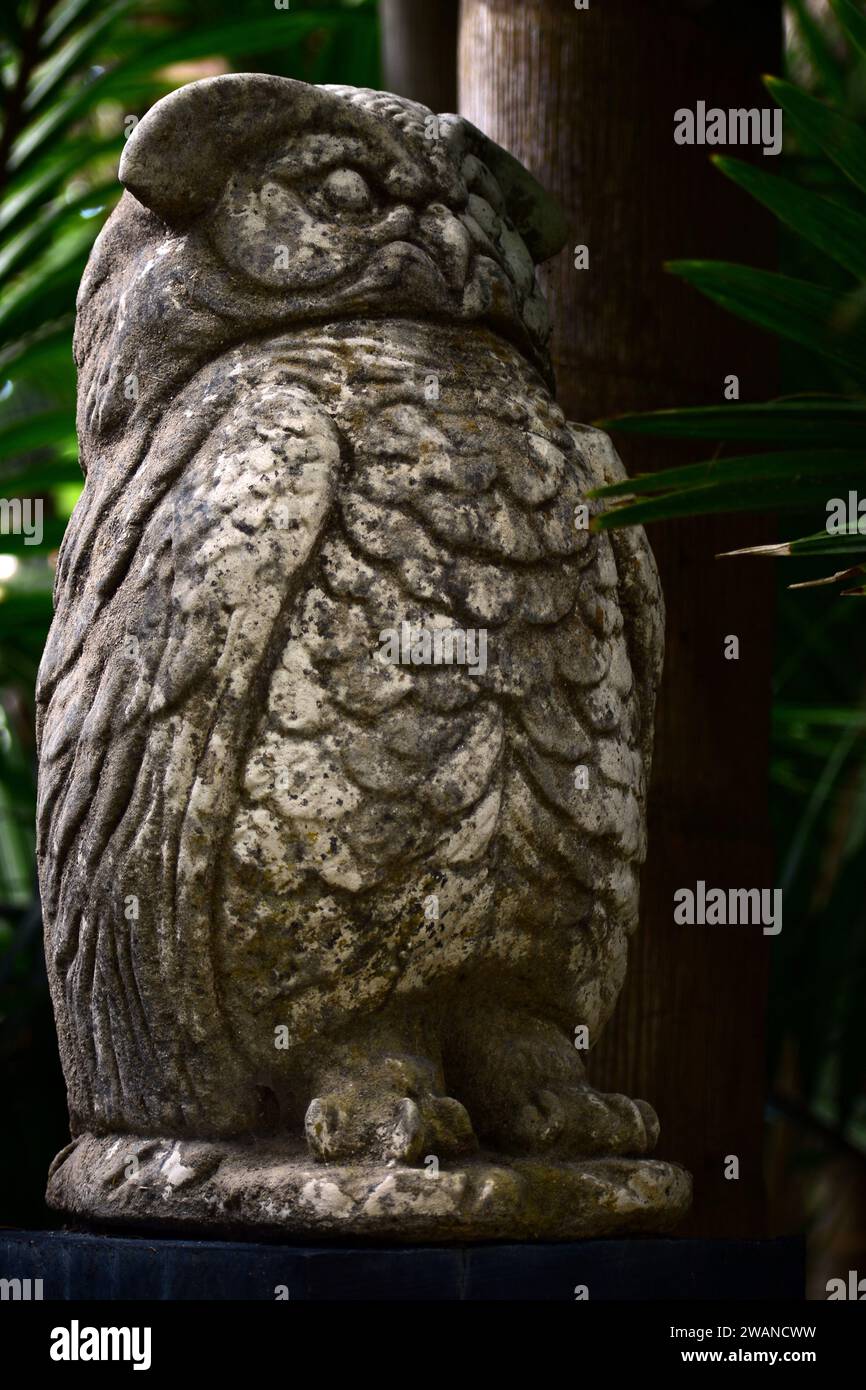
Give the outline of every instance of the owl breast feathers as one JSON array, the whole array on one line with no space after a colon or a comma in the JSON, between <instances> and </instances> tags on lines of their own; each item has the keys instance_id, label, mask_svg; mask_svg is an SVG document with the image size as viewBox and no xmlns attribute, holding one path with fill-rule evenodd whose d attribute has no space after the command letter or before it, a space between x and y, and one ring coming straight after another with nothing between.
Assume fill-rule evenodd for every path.
<instances>
[{"instance_id":1,"label":"owl breast feathers","mask_svg":"<svg viewBox=\"0 0 866 1390\"><path fill-rule=\"evenodd\" d=\"M40 676L40 855L52 985L61 1028L68 1031L89 1123L176 1123L176 1098L158 1085L166 1057L179 1067L192 1046L206 1061L187 1081L202 1114L213 1117L234 1078L207 1069L207 1037L231 1035L237 1082L272 1055L272 1027L286 1023L294 1045L343 1028L349 1014L482 978L514 1002L530 991L564 1027L604 1022L621 983L627 934L634 925L663 611L655 568L643 534L588 531L586 492L623 474L606 435L566 423L550 395L544 308L533 270L562 237L535 181L464 122L389 97L240 77L180 90L135 130L120 170L129 192L102 235L81 293L76 351L82 379L80 429L87 480L57 566L56 615ZM485 663L437 664L386 659L386 633L483 633ZM116 1040L125 1032L154 1067L147 1081L130 1074ZM216 142L205 158L192 137Z\"/></svg>"}]
</instances>

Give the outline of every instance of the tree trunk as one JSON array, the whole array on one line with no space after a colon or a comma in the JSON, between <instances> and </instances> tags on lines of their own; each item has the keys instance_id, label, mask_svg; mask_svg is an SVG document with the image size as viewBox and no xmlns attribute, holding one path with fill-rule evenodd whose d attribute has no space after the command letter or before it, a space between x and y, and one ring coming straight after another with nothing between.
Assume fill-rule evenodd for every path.
<instances>
[{"instance_id":1,"label":"tree trunk","mask_svg":"<svg viewBox=\"0 0 866 1390\"><path fill-rule=\"evenodd\" d=\"M453 112L457 104L456 59L458 24L458 0L380 0L379 8L384 89L422 103L435 112Z\"/></svg>"},{"instance_id":2,"label":"tree trunk","mask_svg":"<svg viewBox=\"0 0 866 1390\"><path fill-rule=\"evenodd\" d=\"M674 111L701 101L726 108L772 105L758 78L779 65L781 28L779 3L662 4L639 0L590 0L589 10L577 10L571 0L462 0L459 47L459 111L522 160L563 203L572 225L571 245L543 273L555 328L553 350L561 405L569 417L584 422L632 409L722 402L725 376L738 374L744 401L774 392L773 344L663 272L665 259L695 257L773 265L775 240L770 218L710 166L707 149L674 144ZM653 526L650 536L661 570L668 612L665 675L658 716L648 862L644 872L641 928L632 943L629 977L616 1013L590 1062L595 1084L652 1100L662 1121L659 1155L681 1159L695 1174L695 1209L686 1233L755 1236L763 1230L762 1136L765 1020L769 941L759 927L678 926L673 923L673 894L680 887L771 887L772 867L767 801L773 576L756 562L714 559L716 552L768 538L768 524L740 518L712 518ZM623 436L616 441L631 473L710 455L706 445L680 447ZM589 270L574 270L574 244L589 247ZM724 659L724 638L739 636L740 660ZM739 1158L739 1180L725 1179L727 1156Z\"/></svg>"}]
</instances>

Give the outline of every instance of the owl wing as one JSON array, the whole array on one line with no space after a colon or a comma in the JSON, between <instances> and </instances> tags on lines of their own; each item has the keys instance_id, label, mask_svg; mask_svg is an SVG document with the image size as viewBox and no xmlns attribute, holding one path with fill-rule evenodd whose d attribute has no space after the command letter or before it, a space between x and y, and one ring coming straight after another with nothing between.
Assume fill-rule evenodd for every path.
<instances>
[{"instance_id":1,"label":"owl wing","mask_svg":"<svg viewBox=\"0 0 866 1390\"><path fill-rule=\"evenodd\" d=\"M40 744L39 849L49 968L62 1028L83 1034L66 1055L81 1058L81 1093L91 1098L97 1117L118 1112L140 1125L172 1119L171 1110L150 1114L119 1040L133 1039L158 1073L168 1057L185 1070L185 1044L219 1029L220 1009L213 976L210 913L223 845L259 692L277 658L284 625L331 506L340 456L338 432L309 393L280 379L280 369L263 356L237 353L205 370L175 399L145 445L133 428L113 452L113 469L88 482L59 564L56 620L41 667L38 692ZM197 1074L188 1087L214 1114L223 1077ZM202 1048L198 1056L223 1058L225 1049Z\"/></svg>"},{"instance_id":2,"label":"owl wing","mask_svg":"<svg viewBox=\"0 0 866 1390\"><path fill-rule=\"evenodd\" d=\"M575 507L594 487L625 475L610 441L602 432L571 424L556 440L566 464L556 497L536 508L537 529L547 554L562 553L560 578L552 591L561 605L552 615L540 611L513 635L514 698L513 773L503 813L503 832L521 876L537 885L525 911L542 914L548 924L589 920L599 951L612 931L618 938L636 926L638 905L638 871L645 854L645 804L652 745L654 707L662 656L663 607L654 561L643 531L576 533ZM584 938L575 949L592 954ZM584 536L584 548L576 549L575 534Z\"/></svg>"},{"instance_id":3,"label":"owl wing","mask_svg":"<svg viewBox=\"0 0 866 1390\"><path fill-rule=\"evenodd\" d=\"M617 593L641 717L639 740L645 777L648 781L652 764L653 732L656 698L662 672L665 622L664 600L656 563L643 526L633 526L606 532L615 556L617 572ZM628 474L609 436L600 430L570 422L568 427L577 448L585 459L594 487L625 481Z\"/></svg>"}]
</instances>

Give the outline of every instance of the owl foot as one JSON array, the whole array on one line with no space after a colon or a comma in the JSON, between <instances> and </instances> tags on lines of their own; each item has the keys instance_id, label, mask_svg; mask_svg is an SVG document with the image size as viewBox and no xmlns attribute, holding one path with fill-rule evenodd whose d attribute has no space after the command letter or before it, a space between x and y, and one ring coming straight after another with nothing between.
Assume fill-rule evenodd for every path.
<instances>
[{"instance_id":1,"label":"owl foot","mask_svg":"<svg viewBox=\"0 0 866 1390\"><path fill-rule=\"evenodd\" d=\"M305 1131L309 1149L320 1162L351 1161L419 1165L430 1155L443 1159L474 1150L478 1146L467 1111L456 1099L436 1094L431 1088L433 1068L421 1067L413 1060L391 1057L383 1061L371 1061L369 1074L356 1078L343 1078L310 1102L305 1119Z\"/></svg>"},{"instance_id":2,"label":"owl foot","mask_svg":"<svg viewBox=\"0 0 866 1390\"><path fill-rule=\"evenodd\" d=\"M658 1139L659 1125L655 1112L647 1102L622 1095L598 1092L585 1084L569 1088L545 1089L533 1093L515 1116L509 1135L510 1142L521 1151L534 1153L554 1150L568 1157L599 1155L641 1154L652 1150Z\"/></svg>"},{"instance_id":3,"label":"owl foot","mask_svg":"<svg viewBox=\"0 0 866 1390\"><path fill-rule=\"evenodd\" d=\"M459 1037L447 1071L457 1077L456 1092L465 1100L482 1140L504 1153L548 1153L566 1158L644 1154L655 1148L660 1128L654 1109L645 1101L594 1090L585 1079L583 1062L568 1038L553 1024L530 1017L500 1012L482 1021L476 1017L470 1031Z\"/></svg>"}]
</instances>

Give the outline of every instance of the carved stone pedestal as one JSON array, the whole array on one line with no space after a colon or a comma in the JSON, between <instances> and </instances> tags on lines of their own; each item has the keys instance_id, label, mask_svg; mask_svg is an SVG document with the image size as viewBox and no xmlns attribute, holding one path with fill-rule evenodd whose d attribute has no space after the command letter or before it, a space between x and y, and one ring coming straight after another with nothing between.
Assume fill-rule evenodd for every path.
<instances>
[{"instance_id":1,"label":"carved stone pedestal","mask_svg":"<svg viewBox=\"0 0 866 1390\"><path fill-rule=\"evenodd\" d=\"M511 1238L551 1240L670 1229L687 1212L691 1197L691 1177L677 1165L657 1160L616 1158L564 1163L544 1159L513 1161L506 1167L488 1155L441 1169L401 1165L315 1164L305 1152L289 1153L284 1145L148 1140L134 1136L81 1137L60 1154L52 1167L48 1190L49 1204L72 1216L115 1225L156 1225L236 1235L243 1232L300 1237L362 1237L401 1242Z\"/></svg>"}]
</instances>

